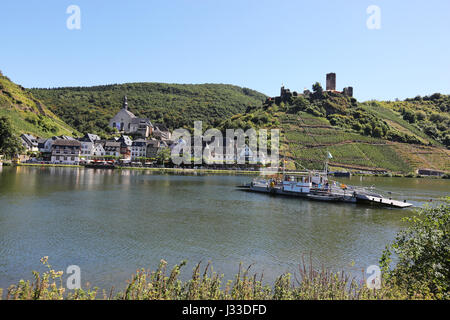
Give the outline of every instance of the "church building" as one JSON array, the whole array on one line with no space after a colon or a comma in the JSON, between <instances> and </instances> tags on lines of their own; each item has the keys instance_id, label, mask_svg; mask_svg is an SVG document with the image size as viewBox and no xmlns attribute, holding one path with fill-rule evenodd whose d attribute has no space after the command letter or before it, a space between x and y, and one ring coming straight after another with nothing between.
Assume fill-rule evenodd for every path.
<instances>
[{"instance_id":1,"label":"church building","mask_svg":"<svg viewBox=\"0 0 450 320\"><path fill-rule=\"evenodd\" d=\"M153 126L149 119L145 118L140 118L136 117L133 113L128 110L127 95L124 98L122 109L110 120L109 125L110 127L115 128L121 133L132 134L138 133L147 138L151 134L153 130Z\"/></svg>"}]
</instances>

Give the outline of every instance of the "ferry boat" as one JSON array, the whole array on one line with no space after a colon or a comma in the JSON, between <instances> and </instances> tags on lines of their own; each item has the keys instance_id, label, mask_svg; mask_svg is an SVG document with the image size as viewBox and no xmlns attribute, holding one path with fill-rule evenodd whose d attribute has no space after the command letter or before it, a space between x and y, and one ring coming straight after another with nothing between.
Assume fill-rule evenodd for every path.
<instances>
[{"instance_id":1,"label":"ferry boat","mask_svg":"<svg viewBox=\"0 0 450 320\"><path fill-rule=\"evenodd\" d=\"M286 173L283 165L283 173L274 175L269 178L255 178L251 183L237 187L243 190L254 192L267 193L278 195L293 196L318 201L356 203L362 203L378 205L399 208L406 208L413 205L404 201L395 200L379 192L375 192L373 187L369 188L365 187L350 186L328 178L328 159L332 156L328 153L327 159L325 162L325 167L323 171L315 171L309 170L302 172ZM286 160L283 160L284 165Z\"/></svg>"},{"instance_id":2,"label":"ferry boat","mask_svg":"<svg viewBox=\"0 0 450 320\"><path fill-rule=\"evenodd\" d=\"M323 172L310 171L308 172L286 173L279 176L275 176L268 179L256 178L250 183L242 186L238 186L238 188L247 191L299 197L317 201L357 203L361 203L372 204L391 207L405 208L413 205L404 201L395 200L391 198L375 192L369 188L346 185L333 180L328 179L327 173Z\"/></svg>"}]
</instances>

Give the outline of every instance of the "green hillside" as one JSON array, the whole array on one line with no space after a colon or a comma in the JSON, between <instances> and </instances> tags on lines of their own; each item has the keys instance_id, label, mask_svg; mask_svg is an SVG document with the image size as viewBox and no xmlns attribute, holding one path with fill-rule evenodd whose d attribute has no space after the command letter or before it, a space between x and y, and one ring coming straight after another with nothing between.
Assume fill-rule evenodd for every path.
<instances>
[{"instance_id":1,"label":"green hillside","mask_svg":"<svg viewBox=\"0 0 450 320\"><path fill-rule=\"evenodd\" d=\"M449 147L450 147L450 96L437 93L433 94L434 95L422 97L418 96L413 99L406 99L405 101L387 102L379 102L378 104L382 109L382 113L387 113L386 109L390 110L390 117L395 123L400 116L408 124L403 126L405 126L412 132L421 132L429 138L433 139Z\"/></svg>"},{"instance_id":2,"label":"green hillside","mask_svg":"<svg viewBox=\"0 0 450 320\"><path fill-rule=\"evenodd\" d=\"M236 115L222 122L220 128L280 128L282 132L281 151L290 161L291 168L322 169L328 151L333 155L329 165L335 168L345 168L361 170L387 170L393 172L409 173L419 168L430 168L439 170L450 171L449 126L448 96L439 95L439 100L422 99L427 103L420 103L408 101L396 102L382 102L374 101L359 103L355 99L336 92L325 92L319 87L309 95L292 96L287 100L276 104L273 99L266 102L263 106L248 108L245 113ZM415 121L409 121L408 114L413 112L416 116ZM431 126L436 130L427 130Z\"/></svg>"},{"instance_id":3,"label":"green hillside","mask_svg":"<svg viewBox=\"0 0 450 320\"><path fill-rule=\"evenodd\" d=\"M6 116L10 120L13 132L17 135L24 133L29 133L39 137L48 137L56 135L72 135L77 133L74 129L69 126L53 113L28 90L14 83L0 72L0 116Z\"/></svg>"},{"instance_id":4,"label":"green hillside","mask_svg":"<svg viewBox=\"0 0 450 320\"><path fill-rule=\"evenodd\" d=\"M313 91L303 95L292 95L285 99L270 99L256 91L231 85L217 84L190 85L153 83L135 83L89 87L75 87L27 90L10 82L6 77L1 76L0 115L7 115L11 119L16 132L29 132L39 136L47 136L59 134L73 134L69 125L82 133L90 132L105 135L112 133L108 125L110 119L121 107L123 96L127 95L130 110L138 116L150 118L154 122L164 123L171 129L182 127L191 128L196 120L204 120L204 130L209 126L221 128L282 128L282 151L290 160L290 167L314 169L321 169L328 150L333 156L330 165L335 168L345 168L361 170L388 170L394 172L408 173L420 168L429 168L450 172L450 96L438 94L401 101L375 101L359 102L355 99L337 92L324 91L318 82L313 87Z\"/></svg>"},{"instance_id":5,"label":"green hillside","mask_svg":"<svg viewBox=\"0 0 450 320\"><path fill-rule=\"evenodd\" d=\"M193 127L193 122L201 119L204 123L204 127L216 125L225 118L244 111L250 106L260 106L267 96L252 90L231 85L217 84L204 84L198 85L180 84L144 83L121 84L89 87L73 87L49 89L31 89L31 92L49 106L51 110L69 124L83 133L92 132L103 134L112 132L108 125L109 121L121 107L123 96L127 95L130 110L137 116L150 118L154 122L165 123L167 127L173 129L181 127Z\"/></svg>"}]
</instances>

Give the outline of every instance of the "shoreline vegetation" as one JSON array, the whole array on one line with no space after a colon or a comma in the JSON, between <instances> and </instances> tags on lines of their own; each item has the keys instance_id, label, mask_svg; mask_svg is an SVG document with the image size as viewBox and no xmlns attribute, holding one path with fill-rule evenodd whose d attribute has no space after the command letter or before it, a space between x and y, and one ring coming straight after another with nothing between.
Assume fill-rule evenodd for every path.
<instances>
[{"instance_id":1,"label":"shoreline vegetation","mask_svg":"<svg viewBox=\"0 0 450 320\"><path fill-rule=\"evenodd\" d=\"M169 270L166 261L161 260L158 268L154 271L142 269L136 271L126 285L125 290L116 292L114 287L108 290L104 290L86 285L85 289L65 290L63 279L63 271L55 271L49 263L48 257L42 257L41 262L47 269L43 274L33 270L34 281L21 280L16 284L9 287L6 292L6 300L92 300L96 299L113 300L297 300L432 300L450 300L450 245L449 241L450 215L450 198L445 198L445 203L435 207L427 207L416 210L416 216L403 218L410 225L398 233L394 241L387 245L379 261L381 273L379 289L368 288L366 280L358 281L345 272L333 272L326 268L314 269L310 253L308 262L303 256L296 274L286 273L281 275L270 285L263 285L263 274L251 274L251 265L245 268L240 263L239 270L232 280L224 281L224 276L214 271L210 261L204 267L198 262L189 280L183 281L178 278L182 267L186 266L186 260ZM391 258L394 253L398 262L393 267ZM0 288L0 298L4 299L3 290Z\"/></svg>"},{"instance_id":2,"label":"shoreline vegetation","mask_svg":"<svg viewBox=\"0 0 450 320\"><path fill-rule=\"evenodd\" d=\"M117 166L114 170L129 170L148 171L166 173L174 173L187 174L191 173L220 174L247 175L258 175L259 171L255 170L227 169L189 168L170 168L148 167L139 167ZM450 179L450 175L446 174L442 176L428 176L412 173L404 174L387 172L389 173L350 173L354 176L364 176L387 177L413 178L434 179ZM8 166L18 166L41 167L56 167L79 168L86 168L82 165L49 164L31 163L23 163L15 164L4 162L3 165ZM286 173L295 173L298 171L289 171Z\"/></svg>"},{"instance_id":3,"label":"shoreline vegetation","mask_svg":"<svg viewBox=\"0 0 450 320\"><path fill-rule=\"evenodd\" d=\"M178 278L181 270L187 262L183 261L169 270L166 260L161 260L157 269L153 271L142 269L136 271L127 282L124 290L118 291L113 287L108 290L87 286L83 289L68 290L64 287L63 272L54 270L48 261L48 257L42 257L41 262L48 270L42 273L33 270L34 281L28 281L20 280L18 284L10 286L4 294L0 288L0 298L8 300L153 300L331 300L392 300L415 299L431 299L433 297L419 294L409 297L406 291L400 288L385 284L379 289L369 289L366 284L366 280L359 281L344 272L334 272L324 269L318 270L313 268L311 258L307 263L302 257L302 263L295 274L285 273L278 277L271 286L263 284L264 279L262 274L251 273L251 265L246 268L240 263L238 273L234 276L234 280L224 281L224 276L215 272L210 261L205 265L198 263L195 267L189 280L183 281Z\"/></svg>"}]
</instances>

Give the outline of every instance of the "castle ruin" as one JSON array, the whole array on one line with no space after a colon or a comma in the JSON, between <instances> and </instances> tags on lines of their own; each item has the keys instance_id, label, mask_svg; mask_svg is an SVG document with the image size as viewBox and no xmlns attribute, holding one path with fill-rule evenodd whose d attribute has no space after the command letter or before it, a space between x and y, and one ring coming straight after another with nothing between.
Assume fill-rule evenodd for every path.
<instances>
[{"instance_id":1,"label":"castle ruin","mask_svg":"<svg viewBox=\"0 0 450 320\"><path fill-rule=\"evenodd\" d=\"M286 88L282 85L280 92L280 96L267 98L266 103L274 103L278 105L282 102L287 102L293 97L301 96L308 97L311 95L311 91L305 89L302 94L298 94L296 91L292 92ZM342 94L349 97L353 97L353 87L349 86L350 87L346 87L341 91L336 91L336 73L327 73L326 76L326 91Z\"/></svg>"},{"instance_id":2,"label":"castle ruin","mask_svg":"<svg viewBox=\"0 0 450 320\"><path fill-rule=\"evenodd\" d=\"M336 74L334 73L328 73L326 76L326 90L329 91L335 91L336 89Z\"/></svg>"}]
</instances>

